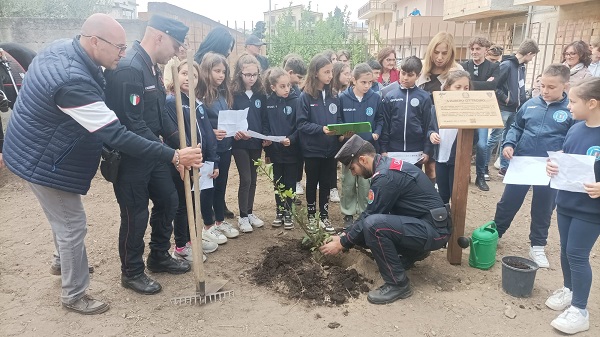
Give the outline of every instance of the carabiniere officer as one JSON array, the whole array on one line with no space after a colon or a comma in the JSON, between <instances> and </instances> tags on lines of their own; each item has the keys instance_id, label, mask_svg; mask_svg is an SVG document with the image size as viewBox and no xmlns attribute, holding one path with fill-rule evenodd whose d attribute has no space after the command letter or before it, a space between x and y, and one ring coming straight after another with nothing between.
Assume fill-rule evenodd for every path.
<instances>
[{"instance_id":1,"label":"carabiniere officer","mask_svg":"<svg viewBox=\"0 0 600 337\"><path fill-rule=\"evenodd\" d=\"M119 251L122 275L121 282L123 286L143 294L153 294L159 292L162 288L160 284L146 275L144 262L142 257L144 249L144 235L149 218L148 209L149 200L154 201L150 221L152 229L149 246L150 250L147 260L147 268L153 272L166 272L179 275L192 269L188 262L174 259L168 253L172 231L172 224L178 204L178 198L168 165L152 160L136 158L123 153L116 181L113 185L116 198L120 208L121 223L119 234ZM106 71L107 88L106 92L107 104L117 115L120 121L129 130L147 139L158 142L163 141L173 148L178 148L178 129L163 111L165 104L166 94L161 73L157 64L165 64L178 53L184 42L189 27L174 19L154 15L149 21L142 42L136 41L115 69Z\"/></svg>"},{"instance_id":2,"label":"carabiniere officer","mask_svg":"<svg viewBox=\"0 0 600 337\"><path fill-rule=\"evenodd\" d=\"M332 241L323 245L319 250L326 255L336 254L345 249L349 249L356 245L370 249L378 266L379 271L385 283L380 287L369 292L368 301L374 304L387 304L413 295L410 283L405 271L413 266L415 262L425 259L431 251L440 249L446 244L450 236L452 227L449 206L444 204L428 177L419 169L412 164L377 154L372 144L354 134L334 157L342 163L346 165L354 176L361 176L371 181L367 207L357 220L340 235L332 236Z\"/></svg>"}]
</instances>

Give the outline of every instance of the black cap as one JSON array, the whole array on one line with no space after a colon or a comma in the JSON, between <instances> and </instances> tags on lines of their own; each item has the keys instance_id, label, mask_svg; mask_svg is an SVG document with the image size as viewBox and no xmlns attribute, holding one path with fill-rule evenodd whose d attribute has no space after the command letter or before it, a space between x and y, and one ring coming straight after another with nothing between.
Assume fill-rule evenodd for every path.
<instances>
[{"instance_id":1,"label":"black cap","mask_svg":"<svg viewBox=\"0 0 600 337\"><path fill-rule=\"evenodd\" d=\"M254 35L250 35L246 40L245 45L249 45L260 46L267 45L263 41L256 36Z\"/></svg>"},{"instance_id":2,"label":"black cap","mask_svg":"<svg viewBox=\"0 0 600 337\"><path fill-rule=\"evenodd\" d=\"M346 166L350 165L355 156L364 145L369 143L363 139L359 136L355 134L344 144L335 156L335 160L336 159Z\"/></svg>"},{"instance_id":3,"label":"black cap","mask_svg":"<svg viewBox=\"0 0 600 337\"><path fill-rule=\"evenodd\" d=\"M180 44L184 44L185 37L189 29L189 28L181 22L177 20L158 15L153 15L148 22L148 26L152 27L156 29L165 33L173 38Z\"/></svg>"}]
</instances>

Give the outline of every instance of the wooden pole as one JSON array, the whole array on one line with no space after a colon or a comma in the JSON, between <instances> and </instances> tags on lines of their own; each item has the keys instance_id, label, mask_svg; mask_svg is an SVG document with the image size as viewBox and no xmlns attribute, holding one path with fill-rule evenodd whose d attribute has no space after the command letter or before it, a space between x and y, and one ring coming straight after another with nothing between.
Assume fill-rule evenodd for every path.
<instances>
[{"instance_id":1,"label":"wooden pole","mask_svg":"<svg viewBox=\"0 0 600 337\"><path fill-rule=\"evenodd\" d=\"M457 142L455 164L454 180L451 201L453 231L450 239L448 243L447 256L448 261L454 265L460 265L462 258L462 248L458 247L457 239L464 235L467 205L468 191L470 173L471 159L474 135L475 129L459 129L457 137Z\"/></svg>"}]
</instances>

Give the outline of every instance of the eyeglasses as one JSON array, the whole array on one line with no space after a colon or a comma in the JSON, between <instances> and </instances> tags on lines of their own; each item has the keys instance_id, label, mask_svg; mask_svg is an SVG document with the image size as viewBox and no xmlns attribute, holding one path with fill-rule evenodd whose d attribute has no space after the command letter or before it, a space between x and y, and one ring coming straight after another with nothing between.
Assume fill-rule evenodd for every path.
<instances>
[{"instance_id":1,"label":"eyeglasses","mask_svg":"<svg viewBox=\"0 0 600 337\"><path fill-rule=\"evenodd\" d=\"M567 52L563 53L563 56L567 57L571 57L578 56L578 53L572 52Z\"/></svg>"},{"instance_id":2,"label":"eyeglasses","mask_svg":"<svg viewBox=\"0 0 600 337\"><path fill-rule=\"evenodd\" d=\"M479 66L474 64L474 70L473 75L477 77L479 73L478 74L478 70Z\"/></svg>"},{"instance_id":3,"label":"eyeglasses","mask_svg":"<svg viewBox=\"0 0 600 337\"><path fill-rule=\"evenodd\" d=\"M246 79L259 78L257 77L261 74L257 73L251 73L253 74L247 73L242 73L242 74Z\"/></svg>"},{"instance_id":4,"label":"eyeglasses","mask_svg":"<svg viewBox=\"0 0 600 337\"><path fill-rule=\"evenodd\" d=\"M126 44L122 45L115 44L99 36L91 35L87 35L81 34L82 37L85 37L90 38L95 37L100 40L109 44L119 49L119 53L125 52L128 47Z\"/></svg>"}]
</instances>

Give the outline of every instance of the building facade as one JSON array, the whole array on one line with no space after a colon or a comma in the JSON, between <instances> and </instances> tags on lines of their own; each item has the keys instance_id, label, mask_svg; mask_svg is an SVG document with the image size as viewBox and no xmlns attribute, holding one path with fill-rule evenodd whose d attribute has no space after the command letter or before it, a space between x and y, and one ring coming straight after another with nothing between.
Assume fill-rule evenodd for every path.
<instances>
[{"instance_id":1,"label":"building facade","mask_svg":"<svg viewBox=\"0 0 600 337\"><path fill-rule=\"evenodd\" d=\"M444 19L459 22L467 20L474 20L476 24L476 34L487 36L493 42L503 46L506 54L514 53L524 38L532 38L537 41L540 47L540 52L531 64L527 66L527 86L531 87L536 76L540 74L547 65L561 60L564 47L573 41L580 40L588 43L595 37L600 36L600 0L444 0Z\"/></svg>"},{"instance_id":2,"label":"building facade","mask_svg":"<svg viewBox=\"0 0 600 337\"><path fill-rule=\"evenodd\" d=\"M116 0L112 2L110 11L108 14L112 17L116 19L137 19L137 0Z\"/></svg>"},{"instance_id":3,"label":"building facade","mask_svg":"<svg viewBox=\"0 0 600 337\"><path fill-rule=\"evenodd\" d=\"M471 22L465 22L443 21L444 0L370 0L358 10L359 19L367 20L369 29L368 39L372 53L376 53L378 49L387 46L393 46L397 51L399 59L413 55L423 58L427 46L432 37L440 31L448 31L454 35L457 46L457 55L460 60L467 56L466 44L475 31L475 24ZM410 16L415 8L420 12L420 16Z\"/></svg>"},{"instance_id":4,"label":"building facade","mask_svg":"<svg viewBox=\"0 0 600 337\"><path fill-rule=\"evenodd\" d=\"M303 14L312 16L312 20L314 22L323 20L323 13L307 10L304 5L294 5L296 6L291 6L277 9L277 8L272 9L269 11L264 12L264 21L267 25L267 30L270 34L274 35L276 31L276 24L280 18L285 16L291 13L292 20L295 24L296 28L298 28Z\"/></svg>"}]
</instances>

